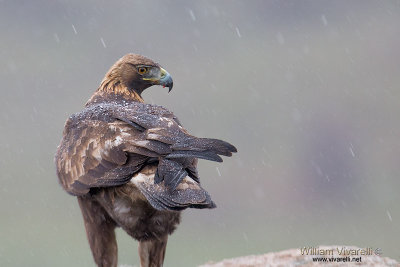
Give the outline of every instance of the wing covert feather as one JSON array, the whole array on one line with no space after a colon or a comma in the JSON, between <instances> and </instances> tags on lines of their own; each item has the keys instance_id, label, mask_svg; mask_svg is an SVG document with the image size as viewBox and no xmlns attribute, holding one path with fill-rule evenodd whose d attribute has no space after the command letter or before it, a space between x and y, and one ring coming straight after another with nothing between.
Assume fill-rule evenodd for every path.
<instances>
[{"instance_id":1,"label":"wing covert feather","mask_svg":"<svg viewBox=\"0 0 400 267\"><path fill-rule=\"evenodd\" d=\"M220 155L231 156L232 152L236 152L236 148L229 143L216 139L198 138L191 135L182 127L178 119L168 110L160 106L139 103L110 101L88 106L81 112L70 117L65 126L63 138L56 155L57 174L64 189L72 195L82 195L88 193L90 188L121 185L129 181L132 177L136 173L150 161L156 160L160 162L155 178L158 183L162 182L173 191L178 188L187 175L191 177L198 183L199 179L196 167L198 158L222 162Z\"/></svg>"}]
</instances>

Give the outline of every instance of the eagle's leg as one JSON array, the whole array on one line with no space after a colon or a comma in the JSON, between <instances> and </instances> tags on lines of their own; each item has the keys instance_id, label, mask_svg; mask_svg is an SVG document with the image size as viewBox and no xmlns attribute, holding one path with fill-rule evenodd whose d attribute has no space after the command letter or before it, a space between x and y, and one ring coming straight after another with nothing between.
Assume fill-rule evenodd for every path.
<instances>
[{"instance_id":1,"label":"eagle's leg","mask_svg":"<svg viewBox=\"0 0 400 267\"><path fill-rule=\"evenodd\" d=\"M166 248L168 237L166 234L165 236L158 239L144 240L139 242L139 246L138 249L140 258L141 266L142 267L159 267L163 266L163 264Z\"/></svg>"},{"instance_id":2,"label":"eagle's leg","mask_svg":"<svg viewBox=\"0 0 400 267\"><path fill-rule=\"evenodd\" d=\"M110 217L102 207L94 200L90 197L78 197L78 201L82 212L83 217L88 240L91 248L94 260L99 267L117 267L117 258L118 258L116 237L114 230L116 226L115 222Z\"/></svg>"}]
</instances>

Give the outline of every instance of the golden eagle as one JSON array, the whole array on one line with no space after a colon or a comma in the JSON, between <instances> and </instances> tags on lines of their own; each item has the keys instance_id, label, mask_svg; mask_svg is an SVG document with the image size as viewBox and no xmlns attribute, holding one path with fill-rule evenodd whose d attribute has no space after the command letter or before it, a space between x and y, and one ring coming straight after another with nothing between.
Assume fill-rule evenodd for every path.
<instances>
[{"instance_id":1,"label":"golden eagle","mask_svg":"<svg viewBox=\"0 0 400 267\"><path fill-rule=\"evenodd\" d=\"M214 208L215 206L209 195L200 185L196 159L203 159L222 162L220 155L230 156L237 151L234 146L221 140L195 137L187 132L173 113L163 107L144 103L141 94L145 89L153 85L161 85L172 90L173 82L170 74L158 64L143 56L135 54L127 54L116 62L107 73L98 89L89 100L82 111L69 117L65 125L63 136L55 157L57 173L60 183L67 192L77 197L83 215L87 236L94 259L98 266L117 266L117 246L114 229L119 226L139 242L139 251L141 266L162 266L164 258L168 235L174 231L180 220L180 211L186 208Z\"/></svg>"}]
</instances>

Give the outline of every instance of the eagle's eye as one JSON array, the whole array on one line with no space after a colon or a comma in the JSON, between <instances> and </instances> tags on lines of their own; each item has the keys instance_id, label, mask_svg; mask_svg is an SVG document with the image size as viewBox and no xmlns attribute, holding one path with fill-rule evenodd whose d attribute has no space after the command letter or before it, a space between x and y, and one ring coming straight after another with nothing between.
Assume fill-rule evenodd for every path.
<instances>
[{"instance_id":1,"label":"eagle's eye","mask_svg":"<svg viewBox=\"0 0 400 267\"><path fill-rule=\"evenodd\" d=\"M137 69L139 74L143 75L143 74L147 73L149 68L147 67L138 67Z\"/></svg>"}]
</instances>

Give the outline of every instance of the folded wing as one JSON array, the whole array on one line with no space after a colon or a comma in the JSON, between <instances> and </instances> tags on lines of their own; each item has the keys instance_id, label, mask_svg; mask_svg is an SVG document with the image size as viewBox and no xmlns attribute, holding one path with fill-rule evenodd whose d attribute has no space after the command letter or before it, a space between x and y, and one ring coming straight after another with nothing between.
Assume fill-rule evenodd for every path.
<instances>
[{"instance_id":1,"label":"folded wing","mask_svg":"<svg viewBox=\"0 0 400 267\"><path fill-rule=\"evenodd\" d=\"M196 168L198 158L220 162L222 161L221 155L231 156L232 152L236 152L236 148L227 142L216 139L198 138L188 134L174 115L163 107L139 103L133 103L122 105L115 102L98 104L88 107L80 113L73 115L66 123L63 138L56 155L57 172L61 183L66 191L74 195L83 195L89 192L90 188L116 186L137 180L135 184L154 207L161 209L180 209L188 207L213 207L212 202L207 192L200 187L198 174ZM156 166L153 174L145 179L140 174L146 166ZM187 185L186 191L182 191L183 185Z\"/></svg>"}]
</instances>

